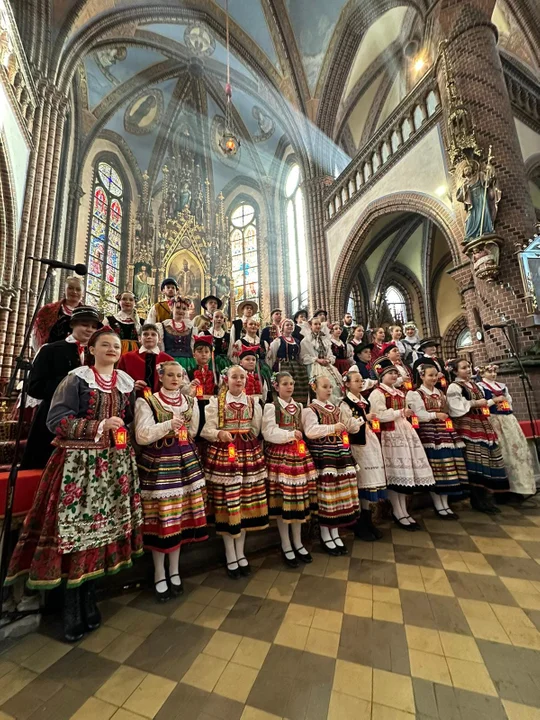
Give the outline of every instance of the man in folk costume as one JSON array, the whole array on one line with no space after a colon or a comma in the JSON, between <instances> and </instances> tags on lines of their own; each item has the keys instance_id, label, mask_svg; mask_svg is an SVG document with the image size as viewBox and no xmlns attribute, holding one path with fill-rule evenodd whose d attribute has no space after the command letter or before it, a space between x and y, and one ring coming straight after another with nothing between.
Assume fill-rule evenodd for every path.
<instances>
[{"instance_id":1,"label":"man in folk costume","mask_svg":"<svg viewBox=\"0 0 540 720\"><path fill-rule=\"evenodd\" d=\"M154 393L161 388L157 369L162 362L174 360L171 356L158 348L159 336L157 326L146 322L141 329L141 347L137 350L130 351L121 357L117 368L124 371L135 381L135 389L139 395L146 387L150 387Z\"/></svg>"},{"instance_id":2,"label":"man in folk costume","mask_svg":"<svg viewBox=\"0 0 540 720\"><path fill-rule=\"evenodd\" d=\"M351 313L348 312L344 314L342 322L342 332L340 338L345 344L349 342L353 334L355 325L354 324L353 318Z\"/></svg>"},{"instance_id":3,"label":"man in folk costume","mask_svg":"<svg viewBox=\"0 0 540 720\"><path fill-rule=\"evenodd\" d=\"M261 332L260 339L261 337L261 359L265 358L271 343L277 338L281 336L282 310L280 309L275 309L271 311L271 324L264 328Z\"/></svg>"},{"instance_id":4,"label":"man in folk costume","mask_svg":"<svg viewBox=\"0 0 540 720\"><path fill-rule=\"evenodd\" d=\"M256 302L251 300L244 300L237 306L237 318L232 322L231 331L231 353L235 342L242 339L245 325L248 319L254 316L258 311L258 306Z\"/></svg>"},{"instance_id":5,"label":"man in folk costume","mask_svg":"<svg viewBox=\"0 0 540 720\"><path fill-rule=\"evenodd\" d=\"M293 336L300 342L301 342L304 336L303 334L303 330L306 326L308 321L308 310L304 308L295 312L293 316L294 326Z\"/></svg>"},{"instance_id":6,"label":"man in folk costume","mask_svg":"<svg viewBox=\"0 0 540 720\"><path fill-rule=\"evenodd\" d=\"M21 469L40 469L45 467L54 449L51 444L55 436L47 429L46 422L53 395L61 381L73 370L85 364L85 349L89 339L97 329L103 327L102 318L97 309L87 306L81 306L74 309L70 321L72 332L66 339L51 343L42 347L35 359L29 376L28 393L33 397L42 401L37 410L29 435L24 455L21 464Z\"/></svg>"},{"instance_id":7,"label":"man in folk costume","mask_svg":"<svg viewBox=\"0 0 540 720\"><path fill-rule=\"evenodd\" d=\"M165 300L156 303L149 311L146 322L149 324L154 324L172 318L175 299L176 295L178 292L178 284L174 278L165 278L161 284L161 291L165 296Z\"/></svg>"},{"instance_id":8,"label":"man in folk costume","mask_svg":"<svg viewBox=\"0 0 540 720\"><path fill-rule=\"evenodd\" d=\"M436 356L439 345L437 340L430 338L421 342L418 347L419 356L413 366L413 372L416 386L420 386L418 371L419 365L431 365L436 367L439 374L439 378L436 387L445 393L451 380L447 371L446 372L444 361Z\"/></svg>"},{"instance_id":9,"label":"man in folk costume","mask_svg":"<svg viewBox=\"0 0 540 720\"><path fill-rule=\"evenodd\" d=\"M208 319L211 323L215 311L221 309L223 304L221 300L217 297L213 295L209 295L201 300L202 315Z\"/></svg>"}]
</instances>

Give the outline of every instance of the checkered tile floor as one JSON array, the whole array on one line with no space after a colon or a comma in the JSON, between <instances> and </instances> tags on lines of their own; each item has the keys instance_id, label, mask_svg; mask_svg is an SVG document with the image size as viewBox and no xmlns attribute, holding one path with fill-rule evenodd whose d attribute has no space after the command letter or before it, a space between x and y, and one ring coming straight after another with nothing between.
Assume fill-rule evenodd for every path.
<instances>
[{"instance_id":1,"label":"checkered tile floor","mask_svg":"<svg viewBox=\"0 0 540 720\"><path fill-rule=\"evenodd\" d=\"M459 523L440 522L428 509L422 513L425 531L412 534L387 526L384 540L372 545L347 537L351 555L335 559L314 550L314 563L295 570L284 568L278 553L257 560L252 577L230 581L221 569L186 581L185 596L160 606L147 591L102 603L103 626L74 647L58 642L55 629L44 625L42 631L0 649L0 720L111 720L274 720L281 717L290 720L403 720L407 718L453 720L540 720L540 509L506 507L495 519L465 510Z\"/></svg>"}]
</instances>

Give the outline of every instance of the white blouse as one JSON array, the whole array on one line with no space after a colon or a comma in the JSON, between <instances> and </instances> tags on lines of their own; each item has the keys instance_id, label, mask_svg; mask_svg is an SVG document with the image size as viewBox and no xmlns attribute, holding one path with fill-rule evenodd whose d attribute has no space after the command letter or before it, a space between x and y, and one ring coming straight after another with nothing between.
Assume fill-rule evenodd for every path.
<instances>
[{"instance_id":1,"label":"white blouse","mask_svg":"<svg viewBox=\"0 0 540 720\"><path fill-rule=\"evenodd\" d=\"M138 445L148 445L157 441L164 437L172 431L172 420L168 420L160 423L156 423L151 407L143 397L136 400L135 409L135 434ZM166 404L157 392L153 396L158 396L158 400L165 410L173 413L173 416L183 420L184 414L189 408L188 402L184 396L178 392L170 392L163 389L160 391L164 396L168 396L175 398L182 397L182 402L180 406ZM190 423L187 427L191 436L194 438L198 430L199 422L199 409L198 404L196 401L193 406L191 419Z\"/></svg>"},{"instance_id":2,"label":"white blouse","mask_svg":"<svg viewBox=\"0 0 540 720\"><path fill-rule=\"evenodd\" d=\"M452 382L448 388L446 397L449 410L449 415L452 417L461 417L467 414L473 407L477 407L476 402L478 401L470 401L465 398L462 393L462 389L463 385L471 389L466 383ZM495 404L493 400L488 400L488 406L491 406Z\"/></svg>"},{"instance_id":3,"label":"white blouse","mask_svg":"<svg viewBox=\"0 0 540 720\"><path fill-rule=\"evenodd\" d=\"M354 417L353 412L349 405L343 401L340 405L340 420L346 427L348 432L355 434L359 432L360 428L366 423L363 417ZM359 403L359 399L351 393L347 391L347 396L353 403Z\"/></svg>"},{"instance_id":4,"label":"white blouse","mask_svg":"<svg viewBox=\"0 0 540 720\"><path fill-rule=\"evenodd\" d=\"M262 433L265 441L275 444L283 444L295 441L295 432L280 428L276 420L276 406L272 403L265 405L263 413L262 424ZM303 407L301 403L297 403L298 407L296 412L300 414L300 427L301 425ZM278 397L278 403L284 408L295 401L286 402Z\"/></svg>"},{"instance_id":5,"label":"white blouse","mask_svg":"<svg viewBox=\"0 0 540 720\"><path fill-rule=\"evenodd\" d=\"M371 406L371 412L382 422L390 422L404 416L402 410L395 410L391 408L387 408L386 402L386 398L382 390L385 390L393 395L398 395L404 398L404 394L400 391L381 382L381 387L372 391L369 397L369 401Z\"/></svg>"},{"instance_id":6,"label":"white blouse","mask_svg":"<svg viewBox=\"0 0 540 720\"><path fill-rule=\"evenodd\" d=\"M273 340L270 344L268 350L266 354L266 363L271 367L274 365L277 359L277 355L280 347L282 338L285 339L283 335ZM287 343L292 346L297 343Z\"/></svg>"},{"instance_id":7,"label":"white blouse","mask_svg":"<svg viewBox=\"0 0 540 720\"><path fill-rule=\"evenodd\" d=\"M301 362L305 365L312 365L319 359L318 354L318 341L313 340L311 332L301 341L300 350L300 356ZM325 352L324 359L328 360L331 365L335 364L335 357L331 349L330 340L321 333L321 338Z\"/></svg>"},{"instance_id":8,"label":"white blouse","mask_svg":"<svg viewBox=\"0 0 540 720\"><path fill-rule=\"evenodd\" d=\"M218 397L211 397L208 405L205 409L205 423L200 435L210 442L217 442L220 430L218 426ZM262 420L262 408L259 402L254 401L253 406L253 416L251 420L251 430L254 436L258 436L261 430ZM227 404L233 402L247 404L248 402L245 392L238 396L234 396L228 391L225 400Z\"/></svg>"},{"instance_id":9,"label":"white blouse","mask_svg":"<svg viewBox=\"0 0 540 720\"><path fill-rule=\"evenodd\" d=\"M308 407L302 410L302 421L305 435L310 439L316 439L325 437L335 434L335 424L326 425L324 424L320 424L317 415L312 409ZM327 405L333 409L336 407L331 403L324 403L318 400L314 400L312 404L317 404L324 408Z\"/></svg>"},{"instance_id":10,"label":"white blouse","mask_svg":"<svg viewBox=\"0 0 540 720\"><path fill-rule=\"evenodd\" d=\"M431 412L427 411L421 395L421 392L427 396L435 395L436 396L441 396L441 392L436 388L432 391L423 385L416 391L410 391L407 395L407 401L408 407L412 409L418 418L420 422L428 422L435 419L437 415L435 411Z\"/></svg>"},{"instance_id":11,"label":"white blouse","mask_svg":"<svg viewBox=\"0 0 540 720\"><path fill-rule=\"evenodd\" d=\"M505 398L508 402L512 410L513 406L512 398L505 383L486 381L483 380L478 383L480 387L485 388L493 392L494 389L498 391L503 393ZM491 403L495 401L489 401L491 406Z\"/></svg>"}]
</instances>

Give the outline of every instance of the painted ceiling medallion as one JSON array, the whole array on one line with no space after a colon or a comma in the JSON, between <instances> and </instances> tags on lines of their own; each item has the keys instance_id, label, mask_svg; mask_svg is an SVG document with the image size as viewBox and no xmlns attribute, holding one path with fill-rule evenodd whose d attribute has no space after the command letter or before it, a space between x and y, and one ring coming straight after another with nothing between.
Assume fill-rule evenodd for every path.
<instances>
[{"instance_id":1,"label":"painted ceiling medallion","mask_svg":"<svg viewBox=\"0 0 540 720\"><path fill-rule=\"evenodd\" d=\"M136 135L143 135L149 133L155 128L162 118L164 101L162 92L157 89L144 89L130 104L127 109L124 116L124 127L127 132Z\"/></svg>"},{"instance_id":2,"label":"painted ceiling medallion","mask_svg":"<svg viewBox=\"0 0 540 720\"><path fill-rule=\"evenodd\" d=\"M97 50L94 55L97 65L105 77L114 85L120 84L120 82L113 74L110 70L110 68L120 62L124 61L127 57L127 47L122 45L107 47Z\"/></svg>"},{"instance_id":3,"label":"painted ceiling medallion","mask_svg":"<svg viewBox=\"0 0 540 720\"><path fill-rule=\"evenodd\" d=\"M186 27L184 35L184 44L196 55L209 57L214 53L216 45L214 36L206 26L196 23L192 23Z\"/></svg>"},{"instance_id":4,"label":"painted ceiling medallion","mask_svg":"<svg viewBox=\"0 0 540 720\"><path fill-rule=\"evenodd\" d=\"M253 142L258 143L268 140L274 133L275 129L275 124L273 118L260 107L256 105L252 109L252 115L257 122L259 130L259 133L253 137Z\"/></svg>"}]
</instances>

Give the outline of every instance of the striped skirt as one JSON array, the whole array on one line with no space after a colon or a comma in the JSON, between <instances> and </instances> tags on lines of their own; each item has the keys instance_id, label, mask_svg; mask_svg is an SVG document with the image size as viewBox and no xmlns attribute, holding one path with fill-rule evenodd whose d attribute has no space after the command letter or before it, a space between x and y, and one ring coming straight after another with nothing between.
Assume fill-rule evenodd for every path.
<instances>
[{"instance_id":1,"label":"striped skirt","mask_svg":"<svg viewBox=\"0 0 540 720\"><path fill-rule=\"evenodd\" d=\"M166 438L150 446L145 446L139 459L139 472L144 520L143 530L145 549L168 553L187 543L200 541L208 539L205 510L205 481L203 472L195 446L190 442L181 445L176 438Z\"/></svg>"},{"instance_id":2,"label":"striped skirt","mask_svg":"<svg viewBox=\"0 0 540 720\"><path fill-rule=\"evenodd\" d=\"M420 423L420 427L417 431L425 451L435 479L435 486L429 490L438 494L447 495L456 500L468 494L468 478L464 455L465 445L458 437L454 431L449 431L444 428L444 423L438 420Z\"/></svg>"},{"instance_id":3,"label":"striped skirt","mask_svg":"<svg viewBox=\"0 0 540 720\"><path fill-rule=\"evenodd\" d=\"M316 440L310 440L309 446L318 475L317 480L317 495L319 522L322 527L338 528L354 524L359 511L359 503L356 468L350 449L344 448L341 442L332 442Z\"/></svg>"},{"instance_id":4,"label":"striped skirt","mask_svg":"<svg viewBox=\"0 0 540 720\"><path fill-rule=\"evenodd\" d=\"M279 370L283 372L289 372L294 379L295 383L294 388L293 399L297 402L301 403L305 406L309 401L308 397L309 389L309 380L306 366L298 361L290 360L279 360Z\"/></svg>"},{"instance_id":5,"label":"striped skirt","mask_svg":"<svg viewBox=\"0 0 540 720\"><path fill-rule=\"evenodd\" d=\"M208 522L215 525L217 533L238 537L242 530L251 531L260 530L268 527L268 507L266 491L267 470L261 446L258 440L248 435L235 435L236 458L234 462L229 462L228 443L220 442L208 443L205 463L208 502L207 513Z\"/></svg>"},{"instance_id":6,"label":"striped skirt","mask_svg":"<svg viewBox=\"0 0 540 720\"><path fill-rule=\"evenodd\" d=\"M489 418L481 413L471 412L461 417L453 419L455 429L458 437L463 441L465 446L464 453L470 486L483 487L490 492L509 492L509 484L501 452L497 440L497 436L492 426Z\"/></svg>"},{"instance_id":7,"label":"striped skirt","mask_svg":"<svg viewBox=\"0 0 540 720\"><path fill-rule=\"evenodd\" d=\"M300 457L296 450L296 443L278 444L266 443L265 448L268 476L267 484L269 513L271 517L281 517L285 523L304 522L309 519L311 512L317 512L317 472L311 457L308 452L305 457Z\"/></svg>"}]
</instances>

